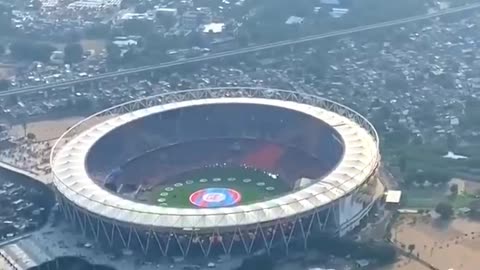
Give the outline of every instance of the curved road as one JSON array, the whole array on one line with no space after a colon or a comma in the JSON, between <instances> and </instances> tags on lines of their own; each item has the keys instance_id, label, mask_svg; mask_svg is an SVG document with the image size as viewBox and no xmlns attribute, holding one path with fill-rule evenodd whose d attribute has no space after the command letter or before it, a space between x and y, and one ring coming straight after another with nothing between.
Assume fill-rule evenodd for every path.
<instances>
[{"instance_id":1,"label":"curved road","mask_svg":"<svg viewBox=\"0 0 480 270\"><path fill-rule=\"evenodd\" d=\"M248 47L236 50L217 53L209 55L167 62L158 65L146 66L107 73L87 78L77 79L61 82L40 85L10 90L0 93L0 97L16 94L21 94L35 92L48 89L70 87L79 83L92 82L136 73L153 71L164 68L205 61L225 57L238 55L260 51L318 40L326 38L340 36L365 31L399 25L411 22L419 21L433 18L449 14L457 13L478 8L480 8L480 3L468 5L446 9L433 13L415 16L384 22L361 26L331 32L322 34L308 36L292 40L287 40L260 45Z\"/></svg>"}]
</instances>

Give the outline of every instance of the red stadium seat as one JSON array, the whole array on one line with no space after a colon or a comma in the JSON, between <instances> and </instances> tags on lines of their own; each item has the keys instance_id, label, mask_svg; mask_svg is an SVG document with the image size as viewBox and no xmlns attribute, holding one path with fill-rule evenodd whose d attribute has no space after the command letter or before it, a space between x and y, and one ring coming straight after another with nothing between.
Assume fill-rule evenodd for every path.
<instances>
[{"instance_id":1,"label":"red stadium seat","mask_svg":"<svg viewBox=\"0 0 480 270\"><path fill-rule=\"evenodd\" d=\"M279 161L282 157L284 152L283 148L277 145L273 144L270 144L263 146L258 150L252 153L247 155L243 160L243 164L248 167L252 167L269 171L276 171L277 166Z\"/></svg>"}]
</instances>

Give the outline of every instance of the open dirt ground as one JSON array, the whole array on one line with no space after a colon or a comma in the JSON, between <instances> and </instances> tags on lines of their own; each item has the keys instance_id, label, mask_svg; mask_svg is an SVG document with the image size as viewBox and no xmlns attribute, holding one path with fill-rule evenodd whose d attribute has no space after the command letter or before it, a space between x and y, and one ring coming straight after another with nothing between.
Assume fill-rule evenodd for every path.
<instances>
[{"instance_id":1,"label":"open dirt ground","mask_svg":"<svg viewBox=\"0 0 480 270\"><path fill-rule=\"evenodd\" d=\"M478 270L480 266L480 222L476 222L465 219L456 219L451 221L447 224L434 220L429 216L404 216L394 227L392 234L392 240L399 246L408 251L408 245L416 245L412 253L439 269L453 269ZM403 259L397 263L390 269L409 270L422 270L427 268L419 264L408 259Z\"/></svg>"},{"instance_id":2,"label":"open dirt ground","mask_svg":"<svg viewBox=\"0 0 480 270\"><path fill-rule=\"evenodd\" d=\"M51 120L46 120L34 122L27 123L26 127L27 133L31 133L35 134L35 141L48 141L55 140L63 134L66 130L80 121L84 119L84 117L69 117L67 118ZM16 125L11 127L10 131L10 135L16 138L20 138L24 136L25 131L23 125ZM104 117L102 118L98 118L89 122L92 124L99 123L108 119L108 117Z\"/></svg>"},{"instance_id":3,"label":"open dirt ground","mask_svg":"<svg viewBox=\"0 0 480 270\"><path fill-rule=\"evenodd\" d=\"M26 126L26 133L31 133L35 135L35 140L28 140L24 137L25 131L23 125L16 125L11 127L9 132L15 145L13 148L4 149L4 150L0 152L0 160L17 167L24 169L41 176L49 175L50 173L49 157L51 149L55 142L67 129L83 119L83 117L71 117L67 118L54 120L47 120L28 123ZM107 116L103 118L98 118L91 121L91 125L107 120Z\"/></svg>"},{"instance_id":4,"label":"open dirt ground","mask_svg":"<svg viewBox=\"0 0 480 270\"><path fill-rule=\"evenodd\" d=\"M91 40L85 39L87 40L80 40L79 43L81 44L84 51L91 50L93 50L95 55L99 55L100 54L105 50L106 46L106 41L104 40L99 39L95 40ZM67 44L63 43L52 43L51 45L55 46L58 50L63 50Z\"/></svg>"},{"instance_id":5,"label":"open dirt ground","mask_svg":"<svg viewBox=\"0 0 480 270\"><path fill-rule=\"evenodd\" d=\"M418 262L405 257L401 256L397 262L394 265L385 267L378 270L432 270Z\"/></svg>"},{"instance_id":6,"label":"open dirt ground","mask_svg":"<svg viewBox=\"0 0 480 270\"><path fill-rule=\"evenodd\" d=\"M0 80L2 79L6 79L10 78L10 77L15 75L15 71L14 67L13 67L6 65L2 65L0 62Z\"/></svg>"}]
</instances>

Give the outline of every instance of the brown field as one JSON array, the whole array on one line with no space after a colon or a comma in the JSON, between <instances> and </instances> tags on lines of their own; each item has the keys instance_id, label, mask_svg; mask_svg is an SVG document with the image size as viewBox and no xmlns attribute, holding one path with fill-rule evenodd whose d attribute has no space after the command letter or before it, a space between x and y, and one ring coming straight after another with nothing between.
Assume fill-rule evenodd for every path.
<instances>
[{"instance_id":1,"label":"brown field","mask_svg":"<svg viewBox=\"0 0 480 270\"><path fill-rule=\"evenodd\" d=\"M101 53L106 47L106 43L105 40L82 40L81 43L84 50L94 50L97 55Z\"/></svg>"},{"instance_id":2,"label":"brown field","mask_svg":"<svg viewBox=\"0 0 480 270\"><path fill-rule=\"evenodd\" d=\"M36 140L41 141L46 141L53 140L57 138L62 134L70 127L81 120L83 118L77 117L68 118L57 120L48 120L36 122L27 123L26 127L27 131L25 132L35 134ZM24 129L22 125L16 125L11 128L10 135L16 138L20 138L24 136Z\"/></svg>"},{"instance_id":3,"label":"brown field","mask_svg":"<svg viewBox=\"0 0 480 270\"><path fill-rule=\"evenodd\" d=\"M27 133L31 133L35 134L36 141L50 141L55 140L63 134L66 130L80 121L85 117L69 117L67 118L51 120L46 120L34 122L27 123L26 127L27 129ZM11 127L10 135L15 138L20 138L24 136L25 131L22 125L16 125ZM92 124L99 123L108 119L110 117L102 117L89 122Z\"/></svg>"},{"instance_id":4,"label":"brown field","mask_svg":"<svg viewBox=\"0 0 480 270\"><path fill-rule=\"evenodd\" d=\"M97 55L101 53L105 48L106 46L106 40L102 40L98 39L100 40L80 40L80 43L85 51L90 50L94 50ZM59 50L63 50L64 48L67 44L63 43L52 43L50 44L54 46Z\"/></svg>"},{"instance_id":5,"label":"brown field","mask_svg":"<svg viewBox=\"0 0 480 270\"><path fill-rule=\"evenodd\" d=\"M15 68L10 66L4 65L3 66L0 62L0 80L3 79L7 79L15 75Z\"/></svg>"},{"instance_id":6,"label":"brown field","mask_svg":"<svg viewBox=\"0 0 480 270\"><path fill-rule=\"evenodd\" d=\"M402 219L398 221L392 232L392 240L399 246L403 246L405 250L412 244L416 246L412 253L422 259L439 269L456 269L475 270L479 269L480 259L480 223L464 219L457 219L453 220L447 224L443 224L436 220L432 220L431 216L402 216ZM389 269L410 270L427 270L427 268L412 260L403 258Z\"/></svg>"},{"instance_id":7,"label":"brown field","mask_svg":"<svg viewBox=\"0 0 480 270\"><path fill-rule=\"evenodd\" d=\"M25 132L22 125L18 125L10 127L10 135L12 136L16 146L12 148L6 149L0 152L0 160L31 172L41 176L48 176L50 173L49 157L51 148L57 139L71 126L83 119L83 117L71 117L67 118L54 120L49 120L27 123L27 133L33 133L36 137L34 141L28 141L23 137ZM98 123L107 119L108 117L103 118L98 118L91 122L91 124Z\"/></svg>"}]
</instances>

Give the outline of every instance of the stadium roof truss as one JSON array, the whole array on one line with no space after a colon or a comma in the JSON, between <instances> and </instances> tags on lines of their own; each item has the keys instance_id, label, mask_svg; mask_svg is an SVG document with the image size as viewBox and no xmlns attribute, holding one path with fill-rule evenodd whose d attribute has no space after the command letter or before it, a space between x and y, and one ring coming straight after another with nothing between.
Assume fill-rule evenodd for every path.
<instances>
[{"instance_id":1,"label":"stadium roof truss","mask_svg":"<svg viewBox=\"0 0 480 270\"><path fill-rule=\"evenodd\" d=\"M361 186L376 169L380 159L377 133L370 123L361 115L345 106L320 97L297 92L262 88L208 88L166 93L128 102L102 111L83 120L64 133L54 146L50 157L54 176L54 185L64 198L81 208L93 214L117 221L152 228L191 229L226 228L271 223L279 219L302 216L325 206L349 194ZM123 198L106 190L89 178L85 165L85 159L90 148L103 136L112 130L133 120L142 118L148 115L172 109L190 106L217 103L238 103L276 106L305 113L315 117L336 129L343 139L345 146L345 152L341 161L330 174L318 181L304 188L267 201L225 208L207 209L186 209L149 205Z\"/></svg>"}]
</instances>

